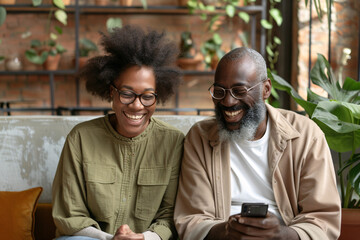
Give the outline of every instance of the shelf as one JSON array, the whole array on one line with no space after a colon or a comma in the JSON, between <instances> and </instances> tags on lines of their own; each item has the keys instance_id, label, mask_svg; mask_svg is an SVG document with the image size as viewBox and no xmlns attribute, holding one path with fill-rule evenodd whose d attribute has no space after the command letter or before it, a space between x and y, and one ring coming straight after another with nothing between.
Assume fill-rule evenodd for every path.
<instances>
[{"instance_id":1,"label":"shelf","mask_svg":"<svg viewBox=\"0 0 360 240\"><path fill-rule=\"evenodd\" d=\"M141 6L108 6L86 5L80 5L76 8L76 5L66 5L66 12L71 13L75 13L76 9L78 8L81 14L102 14L111 13L134 14L166 14L191 15L187 7L181 6L148 6L146 10ZM19 4L17 5L3 5L9 13L48 13L52 6L50 5L42 5L34 8L31 4ZM237 10L246 12L251 15L258 14L262 13L264 7L256 5L250 6L238 7ZM218 8L213 12L207 12L207 14L214 14L221 13L225 14L225 11ZM196 11L194 15L198 15L202 13L201 11Z\"/></svg>"},{"instance_id":2,"label":"shelf","mask_svg":"<svg viewBox=\"0 0 360 240\"><path fill-rule=\"evenodd\" d=\"M72 75L77 73L78 72L74 69L70 69L72 70L62 70L50 71L44 70L24 71L0 71L0 75L47 75L51 74L58 75ZM216 72L214 71L205 71L188 70L184 70L182 71L183 75L205 76L210 76L214 74Z\"/></svg>"},{"instance_id":3,"label":"shelf","mask_svg":"<svg viewBox=\"0 0 360 240\"><path fill-rule=\"evenodd\" d=\"M54 71L42 70L24 71L23 70L15 71L0 71L0 75L47 75L51 74L60 75L69 75L76 74L76 70L72 69L70 70L58 70Z\"/></svg>"}]
</instances>

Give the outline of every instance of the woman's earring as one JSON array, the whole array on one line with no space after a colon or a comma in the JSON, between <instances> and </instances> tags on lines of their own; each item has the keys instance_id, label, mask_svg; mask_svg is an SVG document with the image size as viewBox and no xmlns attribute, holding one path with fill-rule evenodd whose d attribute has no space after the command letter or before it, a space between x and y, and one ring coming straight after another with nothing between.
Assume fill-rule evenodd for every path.
<instances>
[{"instance_id":1,"label":"woman's earring","mask_svg":"<svg viewBox=\"0 0 360 240\"><path fill-rule=\"evenodd\" d=\"M113 101L111 101L111 109L114 110Z\"/></svg>"}]
</instances>

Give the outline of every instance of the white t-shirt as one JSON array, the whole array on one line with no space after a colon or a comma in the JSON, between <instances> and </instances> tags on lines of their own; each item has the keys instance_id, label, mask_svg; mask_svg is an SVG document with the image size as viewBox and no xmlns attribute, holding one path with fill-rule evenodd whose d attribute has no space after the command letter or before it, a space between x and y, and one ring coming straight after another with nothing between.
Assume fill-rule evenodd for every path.
<instances>
[{"instance_id":1,"label":"white t-shirt","mask_svg":"<svg viewBox=\"0 0 360 240\"><path fill-rule=\"evenodd\" d=\"M269 205L269 211L275 214L282 222L282 219L279 213L275 200L271 182L271 173L268 162L268 145L270 134L270 119L268 119L266 131L264 135L261 139L254 141L247 141L245 140L238 142L231 141L230 146L231 176L231 194L232 198L231 207L231 215L237 214L241 212L241 203L248 202L265 203Z\"/></svg>"}]
</instances>

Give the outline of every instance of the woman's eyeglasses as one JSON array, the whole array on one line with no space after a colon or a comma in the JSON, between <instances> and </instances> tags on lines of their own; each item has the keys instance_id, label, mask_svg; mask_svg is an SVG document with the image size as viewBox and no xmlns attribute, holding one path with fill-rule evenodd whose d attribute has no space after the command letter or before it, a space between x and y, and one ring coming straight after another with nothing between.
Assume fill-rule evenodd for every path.
<instances>
[{"instance_id":1,"label":"woman's eyeglasses","mask_svg":"<svg viewBox=\"0 0 360 240\"><path fill-rule=\"evenodd\" d=\"M137 97L139 97L141 104L146 107L152 106L156 101L157 95L156 93L149 92L141 93L143 94L138 94L133 91L129 90L126 90L122 91L116 88L115 85L111 84L112 87L116 90L119 95L119 99L122 104L128 105L132 103L136 100Z\"/></svg>"}]
</instances>

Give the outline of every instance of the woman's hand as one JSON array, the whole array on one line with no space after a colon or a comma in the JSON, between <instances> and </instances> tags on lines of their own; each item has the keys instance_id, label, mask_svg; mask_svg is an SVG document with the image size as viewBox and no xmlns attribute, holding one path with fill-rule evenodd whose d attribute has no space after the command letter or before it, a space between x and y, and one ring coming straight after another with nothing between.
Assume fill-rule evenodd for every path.
<instances>
[{"instance_id":1,"label":"woman's hand","mask_svg":"<svg viewBox=\"0 0 360 240\"><path fill-rule=\"evenodd\" d=\"M113 240L144 240L144 235L141 233L134 233L127 224L123 224L125 225L121 225L117 230L113 238Z\"/></svg>"}]
</instances>

